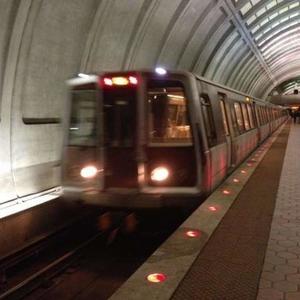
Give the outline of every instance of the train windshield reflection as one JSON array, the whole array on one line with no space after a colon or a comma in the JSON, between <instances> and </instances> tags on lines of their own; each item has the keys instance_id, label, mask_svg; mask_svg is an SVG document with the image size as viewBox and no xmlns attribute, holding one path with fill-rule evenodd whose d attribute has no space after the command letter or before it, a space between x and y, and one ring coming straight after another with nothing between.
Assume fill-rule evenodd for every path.
<instances>
[{"instance_id":1,"label":"train windshield reflection","mask_svg":"<svg viewBox=\"0 0 300 300\"><path fill-rule=\"evenodd\" d=\"M71 111L69 133L69 145L76 146L96 146L96 134L95 115L96 105L95 101L96 97L96 90L72 90Z\"/></svg>"},{"instance_id":2,"label":"train windshield reflection","mask_svg":"<svg viewBox=\"0 0 300 300\"><path fill-rule=\"evenodd\" d=\"M148 90L149 118L148 117L149 133L150 142L155 143L191 143L191 133L190 124L188 119L186 99L183 87L180 82L156 81L152 80L149 85Z\"/></svg>"}]
</instances>

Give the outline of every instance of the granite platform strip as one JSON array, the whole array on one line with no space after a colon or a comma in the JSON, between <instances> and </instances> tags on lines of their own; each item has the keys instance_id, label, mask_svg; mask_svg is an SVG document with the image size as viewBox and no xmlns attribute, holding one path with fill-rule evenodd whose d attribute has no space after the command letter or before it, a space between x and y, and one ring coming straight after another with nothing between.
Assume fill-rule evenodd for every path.
<instances>
[{"instance_id":1,"label":"granite platform strip","mask_svg":"<svg viewBox=\"0 0 300 300\"><path fill-rule=\"evenodd\" d=\"M291 125L291 130L283 165L277 196L276 203L267 250L259 287L258 300L300 300L300 124Z\"/></svg>"},{"instance_id":2,"label":"granite platform strip","mask_svg":"<svg viewBox=\"0 0 300 300\"><path fill-rule=\"evenodd\" d=\"M263 159L266 153L284 127L284 124L252 154L237 170L204 201L194 212L150 257L112 296L110 300L139 299L170 299L180 283L193 264L195 260L208 241L239 194L259 164ZM158 283L154 283L147 281L147 276L154 273L160 273L165 275L165 281ZM185 233L192 232L200 233L194 237L190 237ZM196 298L180 298L183 299L194 299ZM196 299L202 299L198 297Z\"/></svg>"}]
</instances>

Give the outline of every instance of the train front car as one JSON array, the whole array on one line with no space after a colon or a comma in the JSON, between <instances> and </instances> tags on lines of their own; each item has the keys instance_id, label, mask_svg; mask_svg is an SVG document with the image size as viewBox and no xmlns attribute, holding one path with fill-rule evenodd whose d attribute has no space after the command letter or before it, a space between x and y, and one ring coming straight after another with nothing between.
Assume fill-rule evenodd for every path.
<instances>
[{"instance_id":1,"label":"train front car","mask_svg":"<svg viewBox=\"0 0 300 300\"><path fill-rule=\"evenodd\" d=\"M65 197L78 198L90 203L102 206L124 208L152 208L187 206L189 201L200 195L200 174L199 161L193 136L193 132L197 132L193 125L192 106L194 77L188 73L174 72L168 72L159 69L155 72L130 72L108 73L98 77L97 83L88 85L73 85L72 91L70 123L68 136L66 144L63 182Z\"/></svg>"}]
</instances>

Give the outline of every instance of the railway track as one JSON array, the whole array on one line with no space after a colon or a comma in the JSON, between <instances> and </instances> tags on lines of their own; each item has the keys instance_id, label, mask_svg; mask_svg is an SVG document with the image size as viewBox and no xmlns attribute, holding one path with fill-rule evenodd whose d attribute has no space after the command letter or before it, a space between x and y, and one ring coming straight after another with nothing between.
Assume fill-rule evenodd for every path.
<instances>
[{"instance_id":1,"label":"railway track","mask_svg":"<svg viewBox=\"0 0 300 300\"><path fill-rule=\"evenodd\" d=\"M1 261L0 266L1 273L0 296L0 300L5 299L21 299L40 286L47 286L47 282L51 281L52 278L61 273L79 259L85 249L95 241L100 240L104 243L109 243L113 240L120 225L123 221L123 216L114 219L113 223L109 224L103 213L104 218L97 218L94 220L90 219L87 223L81 221L78 224L74 225L74 229L64 229L25 249ZM68 235L74 235L76 230L79 226L86 229L86 238L81 238L75 237L75 240L68 238L68 245L63 245L62 249L54 249L55 254L45 263L44 261L48 251L53 251L53 245L60 243L64 244L64 238ZM30 265L35 264L35 259L40 266L32 268L35 270L27 270ZM20 269L22 269L21 273L25 273L25 275L20 275ZM96 226L91 226L93 224Z\"/></svg>"},{"instance_id":2,"label":"railway track","mask_svg":"<svg viewBox=\"0 0 300 300\"><path fill-rule=\"evenodd\" d=\"M84 241L37 269L27 274L19 281L9 287L0 295L0 299L41 299L45 300L50 299L107 299L147 258L169 235L179 224L175 224L164 230L157 231L153 232L151 226L144 226L142 230L132 233L134 222L130 215L125 214L117 217L109 226L107 218L103 218L97 224L106 229L96 233ZM127 223L126 227L123 226Z\"/></svg>"},{"instance_id":3,"label":"railway track","mask_svg":"<svg viewBox=\"0 0 300 300\"><path fill-rule=\"evenodd\" d=\"M32 291L38 287L44 284L53 277L58 274L62 272L78 259L80 255L80 251L81 251L88 245L97 239L103 237L104 233L99 233L93 237L83 243L79 246L60 257L30 276L19 283L15 286L7 290L7 291L0 295L0 299L21 299L27 295Z\"/></svg>"}]
</instances>

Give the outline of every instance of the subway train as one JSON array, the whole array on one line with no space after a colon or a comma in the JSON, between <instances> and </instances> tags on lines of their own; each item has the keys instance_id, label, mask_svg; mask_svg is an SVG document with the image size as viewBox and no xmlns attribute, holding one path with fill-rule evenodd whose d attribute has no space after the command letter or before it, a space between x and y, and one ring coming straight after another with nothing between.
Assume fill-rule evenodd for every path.
<instances>
[{"instance_id":1,"label":"subway train","mask_svg":"<svg viewBox=\"0 0 300 300\"><path fill-rule=\"evenodd\" d=\"M154 70L111 72L94 75L79 74L80 76L67 81L70 91L70 100L68 104L68 120L63 157L62 176L63 198L82 201L89 204L112 208L130 209L147 208L184 207L207 196L261 143L289 117L284 107L279 107L210 81L188 72L180 71L172 71L159 68Z\"/></svg>"}]
</instances>

